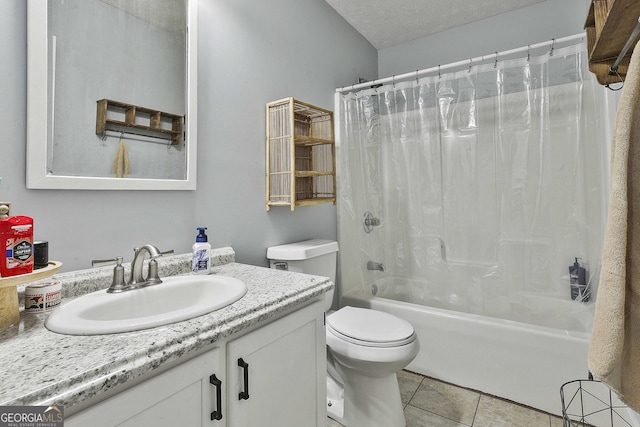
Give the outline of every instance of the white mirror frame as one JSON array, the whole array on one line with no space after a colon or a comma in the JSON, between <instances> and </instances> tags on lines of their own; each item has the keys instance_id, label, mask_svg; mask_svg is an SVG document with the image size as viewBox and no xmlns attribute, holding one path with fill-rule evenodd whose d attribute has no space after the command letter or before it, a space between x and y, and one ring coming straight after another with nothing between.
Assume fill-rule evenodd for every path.
<instances>
[{"instance_id":1,"label":"white mirror frame","mask_svg":"<svg viewBox=\"0 0 640 427\"><path fill-rule=\"evenodd\" d=\"M187 0L187 99L185 127L187 138L186 180L95 177L59 176L47 174L47 133L50 119L47 114L48 90L47 68L48 6L47 0L28 0L27 9L27 41L28 47L27 62L27 163L26 186L30 189L116 190L196 190L197 133L197 0Z\"/></svg>"}]
</instances>

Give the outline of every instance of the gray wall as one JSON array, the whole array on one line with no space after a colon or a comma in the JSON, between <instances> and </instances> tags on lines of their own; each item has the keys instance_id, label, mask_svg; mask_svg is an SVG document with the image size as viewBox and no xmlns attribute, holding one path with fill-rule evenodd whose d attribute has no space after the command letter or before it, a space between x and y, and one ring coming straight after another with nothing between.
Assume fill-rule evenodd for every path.
<instances>
[{"instance_id":1,"label":"gray wall","mask_svg":"<svg viewBox=\"0 0 640 427\"><path fill-rule=\"evenodd\" d=\"M0 199L13 202L13 213L34 216L36 239L50 240L50 258L63 261L65 270L87 268L91 259L122 255L130 261L133 246L149 242L163 249L173 248L178 252L189 252L198 226L207 226L213 247L232 245L240 262L267 265L264 256L266 246L312 237L336 238L336 209L332 204L300 208L293 213L283 208L266 212L264 206L264 103L290 95L332 110L334 88L355 83L358 77L384 77L582 32L589 0L550 0L522 9L377 52L323 0L200 0L199 41L199 133L198 190L194 192L27 190L25 184L26 120L26 2L22 0L2 0L0 4L0 120L4 129L0 146Z\"/></svg>"},{"instance_id":2,"label":"gray wall","mask_svg":"<svg viewBox=\"0 0 640 427\"><path fill-rule=\"evenodd\" d=\"M430 68L479 56L521 47L558 38L574 35L582 32L590 0L547 0L537 4L415 40L396 46L379 50L378 65L380 78L406 73L416 70Z\"/></svg>"},{"instance_id":3,"label":"gray wall","mask_svg":"<svg viewBox=\"0 0 640 427\"><path fill-rule=\"evenodd\" d=\"M355 83L359 76L377 76L377 52L323 0L272 0L265 2L250 0L200 0L199 35L199 125L198 191L109 191L27 190L25 186L26 130L26 5L25 0L2 0L0 6L0 121L4 130L0 144L0 200L13 202L12 213L32 216L35 221L35 238L50 241L50 257L65 263L64 270L88 268L91 259L123 256L130 262L133 246L151 242L161 248L189 252L196 233L195 226L208 226L211 246L234 246L239 262L266 265L265 248L270 245L314 237L336 239L336 208L331 205L298 208L293 214L284 207L266 212L264 205L265 140L264 103L290 95L332 110L334 88Z\"/></svg>"}]
</instances>

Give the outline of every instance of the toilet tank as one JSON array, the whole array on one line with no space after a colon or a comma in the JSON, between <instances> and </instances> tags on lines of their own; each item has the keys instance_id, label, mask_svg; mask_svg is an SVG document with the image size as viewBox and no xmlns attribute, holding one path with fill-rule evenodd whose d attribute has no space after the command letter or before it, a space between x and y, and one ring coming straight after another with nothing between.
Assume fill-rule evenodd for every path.
<instances>
[{"instance_id":1,"label":"toilet tank","mask_svg":"<svg viewBox=\"0 0 640 427\"><path fill-rule=\"evenodd\" d=\"M270 262L270 267L273 268L316 275L328 277L335 283L338 246L337 242L329 240L315 239L269 247L267 250L267 257Z\"/></svg>"},{"instance_id":2,"label":"toilet tank","mask_svg":"<svg viewBox=\"0 0 640 427\"><path fill-rule=\"evenodd\" d=\"M267 250L267 257L272 268L327 277L336 285L337 258L338 246L336 241L317 239L303 241L270 247ZM327 309L330 307L333 299L334 290L330 290L326 295L327 303Z\"/></svg>"}]
</instances>

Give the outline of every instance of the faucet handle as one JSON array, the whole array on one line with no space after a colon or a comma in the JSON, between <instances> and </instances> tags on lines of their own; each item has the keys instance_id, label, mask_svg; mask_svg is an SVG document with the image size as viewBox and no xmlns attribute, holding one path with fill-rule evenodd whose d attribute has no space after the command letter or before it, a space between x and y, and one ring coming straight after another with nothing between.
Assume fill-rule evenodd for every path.
<instances>
[{"instance_id":1,"label":"faucet handle","mask_svg":"<svg viewBox=\"0 0 640 427\"><path fill-rule=\"evenodd\" d=\"M157 259L153 258L149 261L148 268L148 273L146 281L149 285L162 283L162 280L159 278L158 273L158 264Z\"/></svg>"},{"instance_id":2,"label":"faucet handle","mask_svg":"<svg viewBox=\"0 0 640 427\"><path fill-rule=\"evenodd\" d=\"M115 258L116 264L114 268L114 272L111 286L107 290L108 293L114 293L121 292L125 289L127 285L124 278L124 268L122 265L123 257L119 256Z\"/></svg>"},{"instance_id":3,"label":"faucet handle","mask_svg":"<svg viewBox=\"0 0 640 427\"><path fill-rule=\"evenodd\" d=\"M175 250L171 249L166 251L160 252L156 255L151 255L150 253L151 258L148 265L148 273L146 281L149 285L162 283L162 281L159 277L158 272L158 265L157 258L161 256L173 254Z\"/></svg>"},{"instance_id":4,"label":"faucet handle","mask_svg":"<svg viewBox=\"0 0 640 427\"><path fill-rule=\"evenodd\" d=\"M116 264L117 262L117 258L112 258L114 259L95 259L91 261L91 266L94 267L99 267ZM118 258L122 259L122 256Z\"/></svg>"}]
</instances>

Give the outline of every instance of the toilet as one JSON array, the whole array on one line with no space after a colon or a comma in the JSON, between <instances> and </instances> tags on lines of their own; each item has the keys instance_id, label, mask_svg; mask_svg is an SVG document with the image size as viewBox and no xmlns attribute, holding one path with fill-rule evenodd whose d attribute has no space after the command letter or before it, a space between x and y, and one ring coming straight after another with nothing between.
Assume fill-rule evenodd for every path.
<instances>
[{"instance_id":1,"label":"toilet","mask_svg":"<svg viewBox=\"0 0 640 427\"><path fill-rule=\"evenodd\" d=\"M408 322L390 314L375 310L347 306L331 312L334 290L325 294L327 359L327 411L329 416L347 427L405 427L405 421L396 374L410 363L419 352L419 343L412 325ZM267 248L267 255L272 268L329 277L335 284L338 246L336 241L315 239Z\"/></svg>"}]
</instances>

